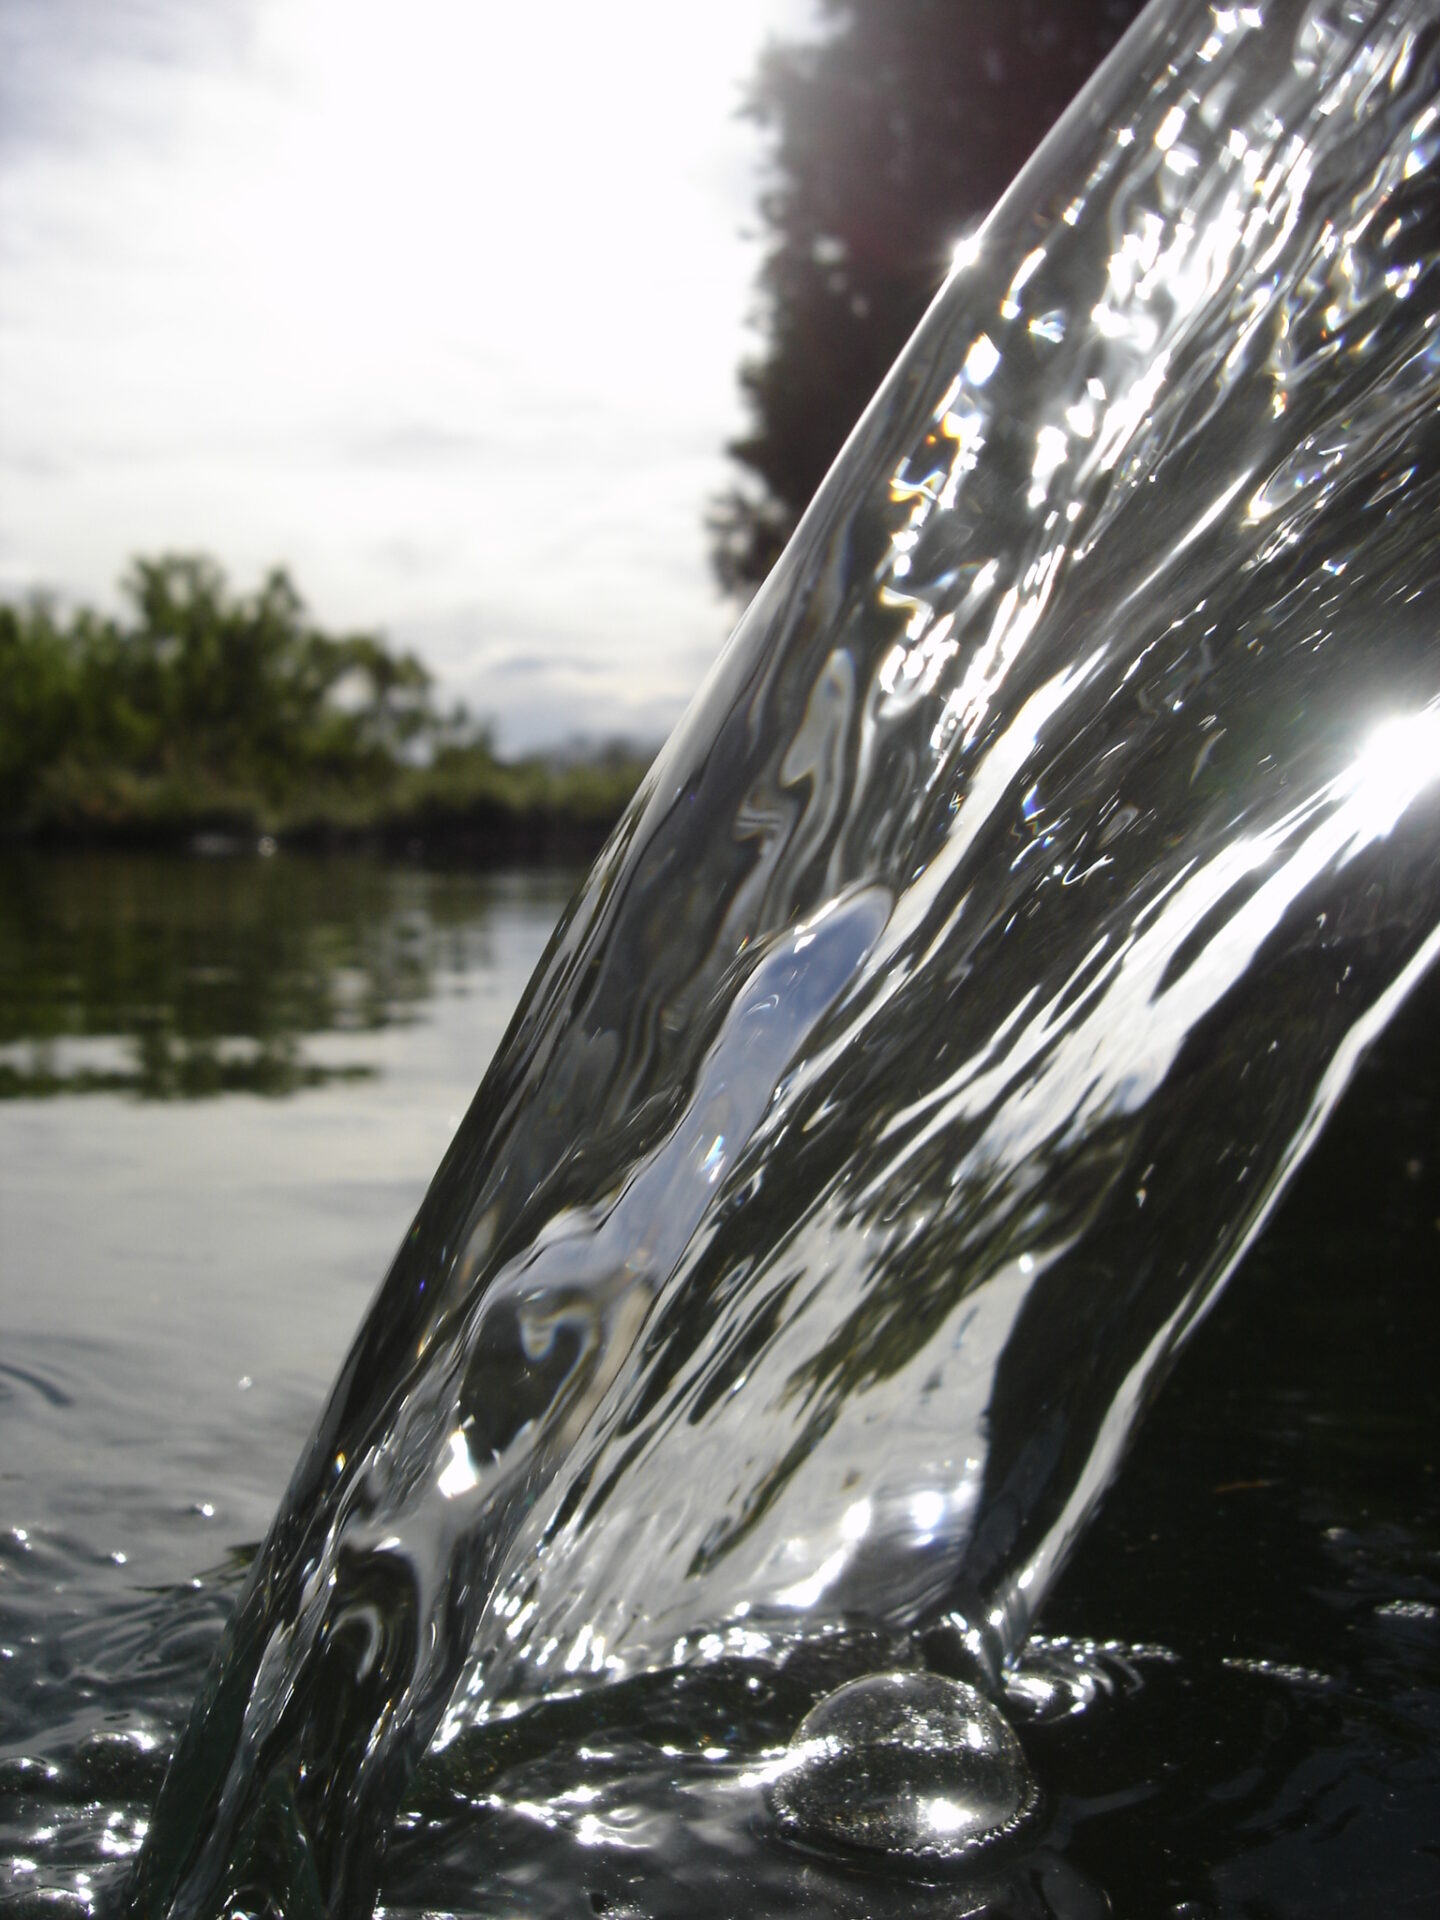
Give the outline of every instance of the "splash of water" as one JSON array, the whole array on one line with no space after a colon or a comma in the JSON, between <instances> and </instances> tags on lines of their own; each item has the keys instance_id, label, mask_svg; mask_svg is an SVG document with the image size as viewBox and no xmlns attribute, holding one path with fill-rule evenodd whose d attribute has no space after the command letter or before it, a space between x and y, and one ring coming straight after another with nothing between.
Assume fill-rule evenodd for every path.
<instances>
[{"instance_id":1,"label":"splash of water","mask_svg":"<svg viewBox=\"0 0 1440 1920\"><path fill-rule=\"evenodd\" d=\"M566 917L338 1379L270 1534L160 1800L130 1898L136 1913L368 1911L385 1827L419 1755L500 1703L727 1649L756 1654L849 1619L929 1630L982 1677L1010 1659L1176 1349L1254 1234L1370 1038L1435 950L1440 907L1440 539L1439 19L1429 0L1274 0L1233 10L1186 3L1146 14L973 240Z\"/></svg>"}]
</instances>

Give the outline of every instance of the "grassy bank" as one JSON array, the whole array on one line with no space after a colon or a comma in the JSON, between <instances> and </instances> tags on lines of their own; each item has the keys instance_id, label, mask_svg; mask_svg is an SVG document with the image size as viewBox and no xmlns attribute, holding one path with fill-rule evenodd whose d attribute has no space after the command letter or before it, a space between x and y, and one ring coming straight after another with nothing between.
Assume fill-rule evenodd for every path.
<instances>
[{"instance_id":1,"label":"grassy bank","mask_svg":"<svg viewBox=\"0 0 1440 1920\"><path fill-rule=\"evenodd\" d=\"M12 813L0 829L0 840L46 848L87 847L182 849L198 845L252 847L264 841L311 851L367 850L395 854L430 853L492 865L573 862L591 857L621 815L644 771L643 759L617 753L562 766L535 759L507 763L477 748L452 751L432 765L377 769L365 780L296 780L280 795L183 767L152 773L82 761L62 761L37 781L25 807Z\"/></svg>"}]
</instances>

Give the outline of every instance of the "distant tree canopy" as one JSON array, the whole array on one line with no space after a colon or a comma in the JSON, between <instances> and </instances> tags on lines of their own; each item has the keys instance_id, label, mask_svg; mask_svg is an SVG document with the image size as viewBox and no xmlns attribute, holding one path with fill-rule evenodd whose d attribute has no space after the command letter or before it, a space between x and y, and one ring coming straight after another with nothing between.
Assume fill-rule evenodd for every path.
<instances>
[{"instance_id":1,"label":"distant tree canopy","mask_svg":"<svg viewBox=\"0 0 1440 1920\"><path fill-rule=\"evenodd\" d=\"M816 43L772 45L762 59L747 109L771 137L773 180L759 207L771 241L760 275L762 354L740 370L752 429L727 449L747 476L713 506L710 522L714 568L726 591L742 592L763 580L847 434L936 291L959 239L983 217L1073 94L1141 9L1142 0L820 0L828 31Z\"/></svg>"},{"instance_id":2,"label":"distant tree canopy","mask_svg":"<svg viewBox=\"0 0 1440 1920\"><path fill-rule=\"evenodd\" d=\"M378 833L407 846L423 842L473 848L483 857L583 857L623 809L643 770L643 758L614 746L559 766L539 758L507 763L495 757L489 728L461 706L439 711L424 664L369 633L328 634L312 624L287 573L272 569L254 594L236 594L215 561L195 554L136 560L121 586L129 612L117 619L83 609L62 617L44 596L0 608L0 838L182 838L206 826L326 836Z\"/></svg>"},{"instance_id":3,"label":"distant tree canopy","mask_svg":"<svg viewBox=\"0 0 1440 1920\"><path fill-rule=\"evenodd\" d=\"M121 587L132 617L118 621L84 609L63 620L45 599L0 608L0 801L13 823L44 787L93 788L101 775L184 784L190 793L254 793L274 802L308 779L352 784L383 772L418 734L437 725L429 704L429 675L413 655L391 653L372 635L329 636L308 623L298 594L284 570L272 570L254 595L234 595L213 560L188 555L136 561Z\"/></svg>"}]
</instances>

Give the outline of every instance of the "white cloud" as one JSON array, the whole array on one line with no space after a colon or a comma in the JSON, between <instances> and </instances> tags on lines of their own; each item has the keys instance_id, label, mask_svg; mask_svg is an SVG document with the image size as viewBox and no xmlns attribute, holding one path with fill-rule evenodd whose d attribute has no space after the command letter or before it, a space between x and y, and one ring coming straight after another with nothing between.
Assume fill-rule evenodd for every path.
<instances>
[{"instance_id":1,"label":"white cloud","mask_svg":"<svg viewBox=\"0 0 1440 1920\"><path fill-rule=\"evenodd\" d=\"M377 625L428 651L449 683L472 688L487 656L548 648L593 659L590 705L672 718L725 624L707 575L702 518L706 500L726 479L722 442L740 425L735 383L756 258L738 231L752 219L758 144L734 109L768 30L803 31L809 10L797 0L677 7L672 0L555 0L543 10L415 0L403 10L359 0L260 0L229 6L202 37L182 0L107 5L103 33L83 33L95 2L11 0L29 109L0 156L0 573L101 601L133 552L201 546L242 579L283 559L325 623ZM576 729L558 694L501 718L503 735ZM67 57L66 21L85 58Z\"/></svg>"}]
</instances>

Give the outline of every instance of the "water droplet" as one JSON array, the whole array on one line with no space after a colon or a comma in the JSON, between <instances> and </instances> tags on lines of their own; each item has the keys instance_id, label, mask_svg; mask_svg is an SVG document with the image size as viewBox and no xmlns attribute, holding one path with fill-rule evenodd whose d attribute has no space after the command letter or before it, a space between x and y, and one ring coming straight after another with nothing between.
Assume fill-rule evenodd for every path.
<instances>
[{"instance_id":1,"label":"water droplet","mask_svg":"<svg viewBox=\"0 0 1440 1920\"><path fill-rule=\"evenodd\" d=\"M767 1784L767 1803L782 1836L805 1848L880 1856L892 1868L922 1875L951 1872L1019 1832L1039 1809L1039 1795L1018 1740L998 1710L973 1686L924 1672L871 1675L845 1685L822 1700L801 1723L783 1764Z\"/></svg>"}]
</instances>

